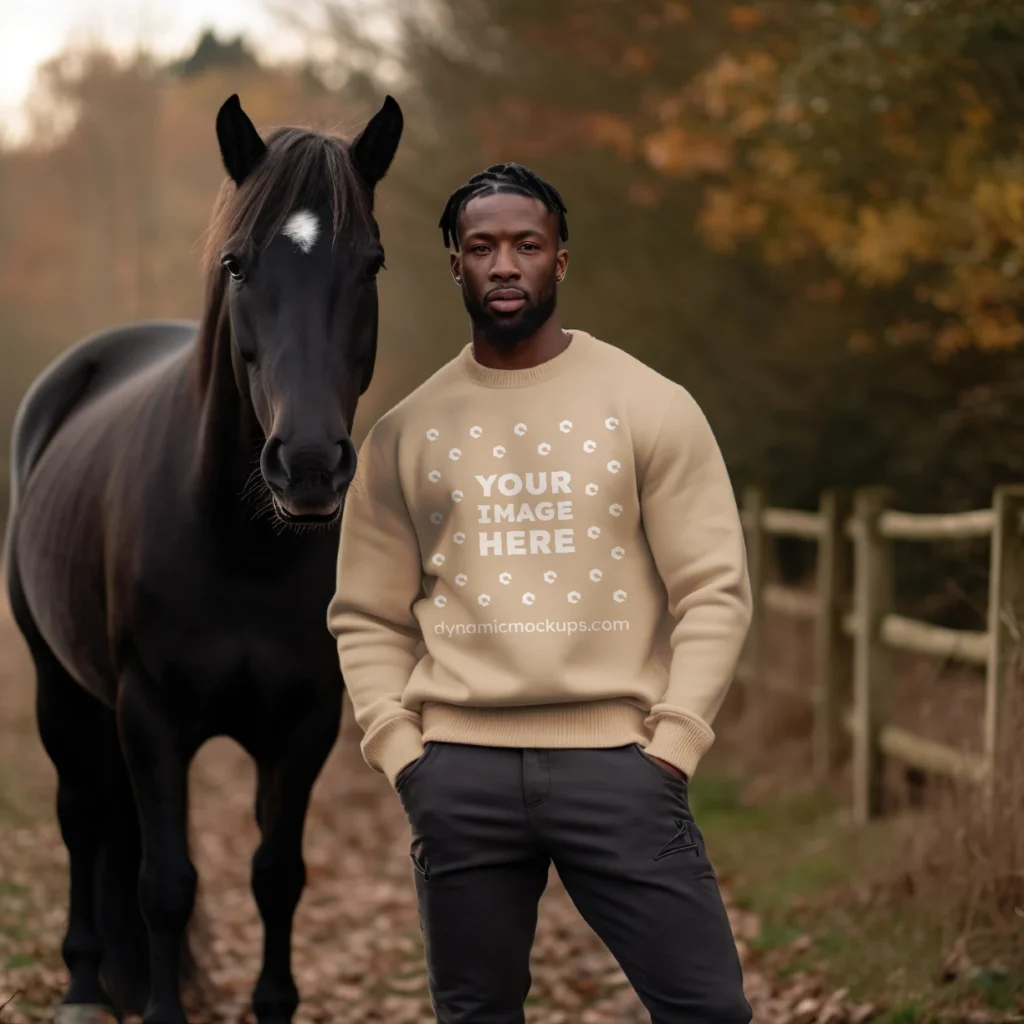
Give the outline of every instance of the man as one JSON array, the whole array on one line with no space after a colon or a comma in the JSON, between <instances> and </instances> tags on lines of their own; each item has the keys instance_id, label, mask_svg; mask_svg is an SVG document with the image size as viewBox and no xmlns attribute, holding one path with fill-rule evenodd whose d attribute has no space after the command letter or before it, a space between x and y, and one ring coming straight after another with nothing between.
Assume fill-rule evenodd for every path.
<instances>
[{"instance_id":1,"label":"man","mask_svg":"<svg viewBox=\"0 0 1024 1024\"><path fill-rule=\"evenodd\" d=\"M556 296L568 263L566 209L557 191L525 168L505 163L473 176L446 204L440 226L472 325L472 342L376 423L364 441L343 517L337 589L328 614L369 764L393 782L412 825L412 855L432 1000L440 1024L511 1024L523 1021L538 903L552 862L578 909L617 959L656 1024L744 1024L750 1020L736 948L703 838L688 808L687 781L713 740L711 723L727 690L748 628L751 604L743 536L728 472L707 421L687 391L619 349L559 323Z\"/></svg>"}]
</instances>

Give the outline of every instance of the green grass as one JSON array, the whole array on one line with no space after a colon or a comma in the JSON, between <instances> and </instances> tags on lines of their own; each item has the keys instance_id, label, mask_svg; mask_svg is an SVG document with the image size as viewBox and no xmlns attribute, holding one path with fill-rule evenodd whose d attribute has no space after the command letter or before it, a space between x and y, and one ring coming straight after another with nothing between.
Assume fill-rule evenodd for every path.
<instances>
[{"instance_id":1,"label":"green grass","mask_svg":"<svg viewBox=\"0 0 1024 1024\"><path fill-rule=\"evenodd\" d=\"M1024 1007L1024 971L985 974L944 984L938 976L946 952L936 918L924 910L900 912L859 895L858 881L884 873L886 861L899 854L893 819L883 819L864 827L852 826L828 796L814 793L776 797L748 806L742 801L739 781L713 770L696 775L690 788L690 804L720 879L728 885L738 906L759 914L762 931L750 945L758 953L770 955L774 969L784 976L805 969L823 975L834 988L847 987L851 998L875 1002L884 1008L883 1024L923 1024L944 1019L967 1005L1020 1014ZM792 945L805 934L810 941L799 949Z\"/></svg>"},{"instance_id":2,"label":"green grass","mask_svg":"<svg viewBox=\"0 0 1024 1024\"><path fill-rule=\"evenodd\" d=\"M878 1019L878 1024L915 1024L926 1019L926 1011L923 1005L918 1001L912 1001L893 1009L881 1015Z\"/></svg>"}]
</instances>

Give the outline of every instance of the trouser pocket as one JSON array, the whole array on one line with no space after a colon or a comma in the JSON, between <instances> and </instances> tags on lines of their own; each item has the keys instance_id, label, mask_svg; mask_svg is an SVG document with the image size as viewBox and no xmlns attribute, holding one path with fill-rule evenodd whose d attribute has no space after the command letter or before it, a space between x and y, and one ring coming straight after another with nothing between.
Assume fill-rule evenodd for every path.
<instances>
[{"instance_id":1,"label":"trouser pocket","mask_svg":"<svg viewBox=\"0 0 1024 1024\"><path fill-rule=\"evenodd\" d=\"M401 794L410 779L417 774L425 762L431 757L436 745L433 741L429 741L424 744L424 749L420 756L401 769L395 780L395 792Z\"/></svg>"}]
</instances>

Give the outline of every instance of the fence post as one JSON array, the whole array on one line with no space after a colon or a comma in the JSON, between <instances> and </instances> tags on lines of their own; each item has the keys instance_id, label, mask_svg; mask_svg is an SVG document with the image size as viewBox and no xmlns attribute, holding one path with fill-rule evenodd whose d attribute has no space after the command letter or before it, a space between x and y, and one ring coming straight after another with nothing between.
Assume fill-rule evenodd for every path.
<instances>
[{"instance_id":1,"label":"fence post","mask_svg":"<svg viewBox=\"0 0 1024 1024\"><path fill-rule=\"evenodd\" d=\"M838 760L839 747L844 735L841 725L843 706L850 696L850 645L843 629L843 619L847 606L850 572L848 546L844 530L850 509L849 495L843 491L832 490L822 493L819 508L823 529L818 546L816 580L818 608L814 634L814 717L813 762L815 779L820 786L827 781Z\"/></svg>"},{"instance_id":2,"label":"fence post","mask_svg":"<svg viewBox=\"0 0 1024 1024\"><path fill-rule=\"evenodd\" d=\"M892 544L879 535L878 520L886 505L889 493L887 489L874 487L857 491L854 502L854 608L855 622L853 682L853 788L855 821L861 825L879 813L881 804L882 762L878 739L882 718L879 697L888 691L890 682L889 656L880 639L880 626L885 616L891 612L893 587Z\"/></svg>"},{"instance_id":3,"label":"fence post","mask_svg":"<svg viewBox=\"0 0 1024 1024\"><path fill-rule=\"evenodd\" d=\"M991 540L988 612L989 655L987 663L983 747L986 772L984 782L986 801L992 800L996 759L1002 734L1002 719L1008 692L1012 690L1020 675L1021 631L1024 626L1024 485L1008 485L995 488L993 503L995 521Z\"/></svg>"},{"instance_id":4,"label":"fence post","mask_svg":"<svg viewBox=\"0 0 1024 1024\"><path fill-rule=\"evenodd\" d=\"M762 599L766 556L766 537L762 523L762 515L766 505L765 493L760 487L750 486L743 491L743 520L746 536L748 571L752 597L752 619L745 646L743 682L747 685L760 681L763 667L762 634L761 624L763 613Z\"/></svg>"}]
</instances>

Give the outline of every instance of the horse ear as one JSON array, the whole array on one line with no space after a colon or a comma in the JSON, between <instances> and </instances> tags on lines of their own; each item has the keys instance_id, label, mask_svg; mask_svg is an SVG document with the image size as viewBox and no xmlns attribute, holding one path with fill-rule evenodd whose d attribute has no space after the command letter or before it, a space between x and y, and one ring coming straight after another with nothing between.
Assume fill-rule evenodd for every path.
<instances>
[{"instance_id":1,"label":"horse ear","mask_svg":"<svg viewBox=\"0 0 1024 1024\"><path fill-rule=\"evenodd\" d=\"M354 166L372 191L388 171L398 146L403 131L404 119L400 106L389 94L378 111L351 145L350 150Z\"/></svg>"},{"instance_id":2,"label":"horse ear","mask_svg":"<svg viewBox=\"0 0 1024 1024\"><path fill-rule=\"evenodd\" d=\"M241 185L266 150L266 146L251 121L242 108L237 94L232 94L221 106L216 119L216 130L224 167L237 185Z\"/></svg>"}]
</instances>

